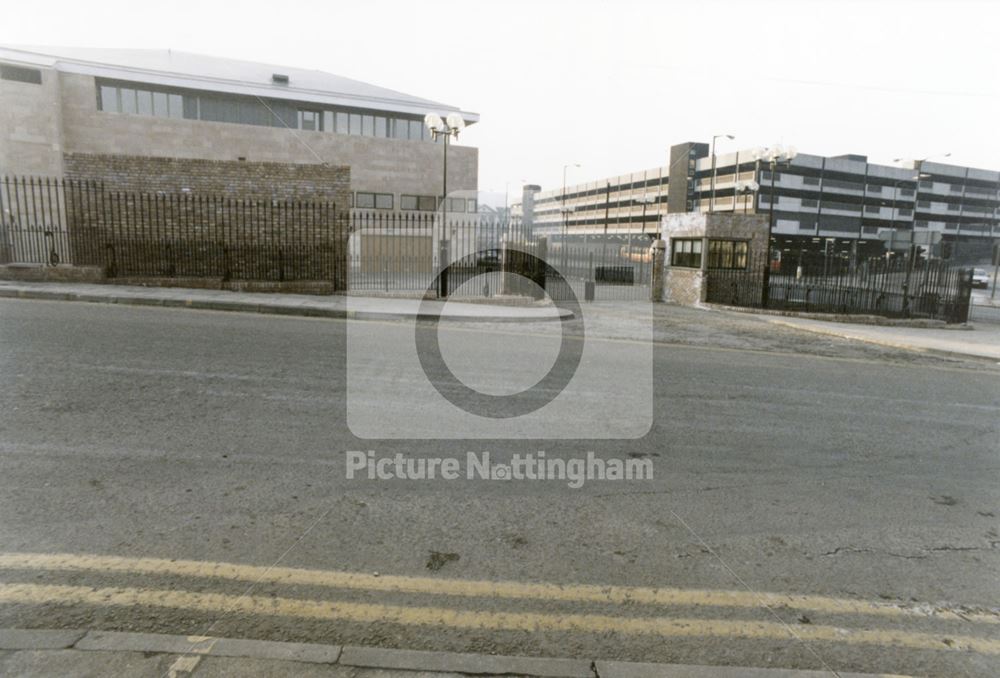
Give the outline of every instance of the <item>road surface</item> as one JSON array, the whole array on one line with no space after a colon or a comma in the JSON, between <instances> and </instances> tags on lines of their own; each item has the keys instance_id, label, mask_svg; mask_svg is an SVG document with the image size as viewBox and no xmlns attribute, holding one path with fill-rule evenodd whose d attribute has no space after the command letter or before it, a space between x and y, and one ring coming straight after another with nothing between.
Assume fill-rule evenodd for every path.
<instances>
[{"instance_id":1,"label":"road surface","mask_svg":"<svg viewBox=\"0 0 1000 678\"><path fill-rule=\"evenodd\" d=\"M633 441L360 441L345 426L345 325L342 321L72 303L0 301L0 627L98 628L545 656L593 656L642 661L969 676L1000 675L1000 373L995 365L922 356L797 332L744 319L668 307L657 311L654 423L649 435ZM370 449L380 455L434 456L489 450L498 461L528 451L653 461L654 479L568 487L565 482L347 480L345 451ZM363 328L375 346L413 330L404 323L370 322ZM454 351L477 343L476 327L448 327ZM539 348L523 337L505 344L507 360ZM629 351L630 341L595 338L607 351ZM606 399L629 387L609 376ZM389 399L383 406L388 417L401 405Z\"/></svg>"}]
</instances>

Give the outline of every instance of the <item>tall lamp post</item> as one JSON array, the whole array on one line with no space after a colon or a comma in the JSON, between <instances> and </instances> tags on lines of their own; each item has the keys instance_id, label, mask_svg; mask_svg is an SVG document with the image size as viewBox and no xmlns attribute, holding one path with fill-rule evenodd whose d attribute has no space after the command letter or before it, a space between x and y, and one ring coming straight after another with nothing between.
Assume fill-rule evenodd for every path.
<instances>
[{"instance_id":1,"label":"tall lamp post","mask_svg":"<svg viewBox=\"0 0 1000 678\"><path fill-rule=\"evenodd\" d=\"M787 167L797 155L797 151L792 147L787 148L777 145L764 150L761 155L769 164L770 175L769 208L767 247L767 269L770 270L771 260L771 243L774 225L774 207L776 200L774 191L776 170L779 164Z\"/></svg>"},{"instance_id":2,"label":"tall lamp post","mask_svg":"<svg viewBox=\"0 0 1000 678\"><path fill-rule=\"evenodd\" d=\"M744 214L748 214L749 203L746 198L749 195L755 194L759 189L759 184L753 180L749 180L747 181L742 181L737 183L735 193L743 197L744 207ZM733 212L736 212L736 201L734 196Z\"/></svg>"},{"instance_id":3,"label":"tall lamp post","mask_svg":"<svg viewBox=\"0 0 1000 678\"><path fill-rule=\"evenodd\" d=\"M929 156L914 161L914 169L921 178L928 176L922 173L922 169L923 163L934 158L945 158L950 157L951 152ZM914 216L913 231L915 234L916 222L916 216L919 205L919 198L920 182L918 179L914 194ZM896 158L892 162L900 162L904 160L903 158Z\"/></svg>"},{"instance_id":4,"label":"tall lamp post","mask_svg":"<svg viewBox=\"0 0 1000 678\"><path fill-rule=\"evenodd\" d=\"M459 113L455 112L449 113L444 121L438 114L431 112L426 115L424 121L425 125L430 131L435 142L439 137L444 136L443 157L442 200L441 211L441 226L439 240L439 266L443 269L439 279L439 297L446 297L448 288L446 263L449 257L447 250L448 242L446 230L447 196L447 162L449 141L451 137L458 138L459 133L464 129L464 121Z\"/></svg>"},{"instance_id":5,"label":"tall lamp post","mask_svg":"<svg viewBox=\"0 0 1000 678\"><path fill-rule=\"evenodd\" d=\"M569 167L581 168L580 163L571 163L563 166L563 183L561 199L562 227L562 236L560 246L561 251L563 252L562 259L564 267L566 259L566 243L568 236L568 212L566 206L567 178L567 171Z\"/></svg>"},{"instance_id":6,"label":"tall lamp post","mask_svg":"<svg viewBox=\"0 0 1000 678\"><path fill-rule=\"evenodd\" d=\"M720 134L712 136L711 151L711 167L710 190L709 212L714 212L715 189L716 179L716 162L715 145L716 139L724 137L730 140L735 140L734 136L730 134Z\"/></svg>"}]
</instances>

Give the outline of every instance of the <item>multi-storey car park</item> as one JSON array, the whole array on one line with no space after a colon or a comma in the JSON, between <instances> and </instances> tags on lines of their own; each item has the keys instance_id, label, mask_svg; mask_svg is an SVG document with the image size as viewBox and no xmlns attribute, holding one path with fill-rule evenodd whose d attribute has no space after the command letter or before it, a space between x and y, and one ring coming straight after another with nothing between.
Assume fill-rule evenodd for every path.
<instances>
[{"instance_id":1,"label":"multi-storey car park","mask_svg":"<svg viewBox=\"0 0 1000 678\"><path fill-rule=\"evenodd\" d=\"M694 211L730 211L773 214L772 245L777 252L823 251L858 256L880 254L895 243L907 243L909 232L941 234L921 241L940 239L941 244L928 250L929 254L972 261L988 257L991 243L1000 236L1000 172L948 164L935 160L904 161L897 166L872 164L862 155L823 156L798 153L790 161L776 163L773 178L769 158L757 149L718 154L713 163L708 144L688 142L671 147L669 165L545 191L532 192L534 231L556 239L576 240L606 235L620 238L654 236L665 213Z\"/></svg>"}]
</instances>

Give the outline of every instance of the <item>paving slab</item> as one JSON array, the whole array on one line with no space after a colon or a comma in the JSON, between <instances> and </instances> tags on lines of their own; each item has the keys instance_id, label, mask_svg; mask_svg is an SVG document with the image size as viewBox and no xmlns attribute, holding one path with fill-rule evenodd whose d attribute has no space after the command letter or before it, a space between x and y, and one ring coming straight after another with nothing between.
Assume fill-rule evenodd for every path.
<instances>
[{"instance_id":1,"label":"paving slab","mask_svg":"<svg viewBox=\"0 0 1000 678\"><path fill-rule=\"evenodd\" d=\"M86 630L46 630L24 629L0 629L0 650L45 649L62 649L71 647L86 634Z\"/></svg>"},{"instance_id":2,"label":"paving slab","mask_svg":"<svg viewBox=\"0 0 1000 678\"><path fill-rule=\"evenodd\" d=\"M375 648L371 647L345 646L340 659L340 665L374 668L466 673L486 675L495 674L507 674L537 676L551 678L593 678L590 660L560 659L503 656Z\"/></svg>"},{"instance_id":3,"label":"paving slab","mask_svg":"<svg viewBox=\"0 0 1000 678\"><path fill-rule=\"evenodd\" d=\"M129 651L204 655L210 652L219 639L210 637L126 632L90 631L74 645L77 649L99 651Z\"/></svg>"},{"instance_id":4,"label":"paving slab","mask_svg":"<svg viewBox=\"0 0 1000 678\"><path fill-rule=\"evenodd\" d=\"M342 652L341 646L316 644L221 638L214 643L210 652L211 656L241 657L289 661L302 663L329 664L336 663Z\"/></svg>"},{"instance_id":5,"label":"paving slab","mask_svg":"<svg viewBox=\"0 0 1000 678\"><path fill-rule=\"evenodd\" d=\"M895 676L838 672L811 670L771 669L740 667L677 665L607 661L597 661L594 666L600 678L829 678L834 675L840 678L906 678L899 676Z\"/></svg>"},{"instance_id":6,"label":"paving slab","mask_svg":"<svg viewBox=\"0 0 1000 678\"><path fill-rule=\"evenodd\" d=\"M818 320L770 316L763 316L770 322L778 325L896 348L971 356L1000 361L1000 325L981 324L963 330L867 325L854 325Z\"/></svg>"}]
</instances>

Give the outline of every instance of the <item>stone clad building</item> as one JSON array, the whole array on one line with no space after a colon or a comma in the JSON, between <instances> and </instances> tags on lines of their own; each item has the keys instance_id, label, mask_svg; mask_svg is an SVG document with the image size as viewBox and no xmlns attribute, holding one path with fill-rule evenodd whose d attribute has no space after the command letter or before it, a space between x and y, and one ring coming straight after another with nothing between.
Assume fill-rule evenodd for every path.
<instances>
[{"instance_id":1,"label":"stone clad building","mask_svg":"<svg viewBox=\"0 0 1000 678\"><path fill-rule=\"evenodd\" d=\"M442 189L442 150L422 124L425 113L460 113L467 125L478 122L479 115L458 108L327 73L170 51L69 48L0 47L0 175L86 178L84 155L338 166L350 168L350 183L343 207L390 212L435 212ZM477 213L478 151L459 142L449 148L448 166L449 210L471 214Z\"/></svg>"}]
</instances>

